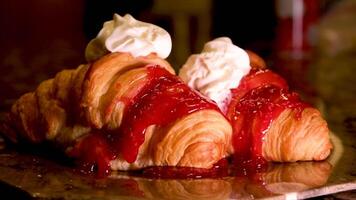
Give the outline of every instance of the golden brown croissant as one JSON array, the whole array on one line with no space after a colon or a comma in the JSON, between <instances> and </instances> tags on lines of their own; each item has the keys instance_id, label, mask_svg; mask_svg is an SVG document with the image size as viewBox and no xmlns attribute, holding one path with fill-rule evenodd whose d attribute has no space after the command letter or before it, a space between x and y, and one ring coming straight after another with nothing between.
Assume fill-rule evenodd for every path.
<instances>
[{"instance_id":1,"label":"golden brown croissant","mask_svg":"<svg viewBox=\"0 0 356 200\"><path fill-rule=\"evenodd\" d=\"M103 57L94 63L80 66L74 70L65 70L57 74L55 78L45 81L39 85L35 92L27 93L14 103L2 131L7 135L9 139L15 142L21 139L37 143L47 140L65 149L69 155L80 158L87 164L97 164L100 171L106 171L108 166L114 170L120 170L137 169L149 166L178 166L208 168L221 159L229 155L232 130L229 123L214 104L189 88L176 77L169 63L153 54L148 56L135 58L127 53L113 53Z\"/></svg>"},{"instance_id":2,"label":"golden brown croissant","mask_svg":"<svg viewBox=\"0 0 356 200\"><path fill-rule=\"evenodd\" d=\"M247 161L263 159L268 161L287 162L314 160L323 160L327 158L331 152L332 146L326 121L322 117L319 111L302 101L296 93L289 91L287 84L283 78L269 70L265 69L265 64L262 58L249 51L248 52L253 70L241 80L240 84L237 88L232 90L232 98L227 112L227 116L231 121L234 130L233 143L234 149L237 156L240 161Z\"/></svg>"},{"instance_id":3,"label":"golden brown croissant","mask_svg":"<svg viewBox=\"0 0 356 200\"><path fill-rule=\"evenodd\" d=\"M263 148L263 157L267 160L271 161L286 162L308 160L324 160L329 156L332 146L330 142L329 133L326 121L321 116L319 111L314 108L306 108L302 111L300 119L296 120L296 113L292 109L288 109L282 112L278 117L271 125L270 129L267 131Z\"/></svg>"}]
</instances>

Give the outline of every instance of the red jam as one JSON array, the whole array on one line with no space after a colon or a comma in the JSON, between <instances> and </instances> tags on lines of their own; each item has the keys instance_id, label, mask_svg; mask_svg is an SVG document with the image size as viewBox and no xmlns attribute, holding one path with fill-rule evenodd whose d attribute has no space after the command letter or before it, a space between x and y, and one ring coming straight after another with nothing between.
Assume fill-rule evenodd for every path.
<instances>
[{"instance_id":1,"label":"red jam","mask_svg":"<svg viewBox=\"0 0 356 200\"><path fill-rule=\"evenodd\" d=\"M149 82L144 90L140 92L127 108L123 116L123 125L119 133L114 135L115 141L115 149L118 149L123 158L130 163L135 161L137 156L139 147L144 141L145 131L147 127L154 124L160 126L164 126L168 125L176 120L194 112L204 109L218 109L215 104L204 98L184 84L178 77L159 67L155 66L151 66L147 68L148 70Z\"/></svg>"},{"instance_id":2,"label":"red jam","mask_svg":"<svg viewBox=\"0 0 356 200\"><path fill-rule=\"evenodd\" d=\"M273 85L277 87L282 88L288 89L288 86L286 82L282 77L277 74L276 74L271 71L266 69L267 70L253 70L246 76L241 80L239 85L238 88L234 89L231 90L233 98L231 100L228 106L227 116L229 116L233 115L235 108L236 105L245 94L249 92L253 89L267 85Z\"/></svg>"},{"instance_id":3,"label":"red jam","mask_svg":"<svg viewBox=\"0 0 356 200\"><path fill-rule=\"evenodd\" d=\"M99 176L105 175L110 172L110 161L116 157L110 147L106 137L102 134L98 133L92 133L78 142L69 153L69 156L79 158L81 167L83 172L87 173L88 172L90 173L96 171Z\"/></svg>"},{"instance_id":4,"label":"red jam","mask_svg":"<svg viewBox=\"0 0 356 200\"><path fill-rule=\"evenodd\" d=\"M251 73L242 80L240 85L236 90L232 91L232 104L230 104L229 111L227 115L231 122L233 127L233 141L232 141L235 152L234 159L235 164L247 169L254 168L254 169L263 167L266 163L262 155L262 147L264 136L271 124L279 115L283 111L288 108L294 109L297 112L296 117L298 118L303 110L308 105L300 100L299 95L289 91L284 80L277 75L270 71L266 70L262 71L255 71ZM270 85L268 80L273 80ZM257 79L255 77L262 77L263 78Z\"/></svg>"},{"instance_id":5,"label":"red jam","mask_svg":"<svg viewBox=\"0 0 356 200\"><path fill-rule=\"evenodd\" d=\"M203 97L198 93L191 89L176 76L171 74L164 69L157 66L147 66L148 74L148 82L144 88L133 98L126 102L126 108L124 112L123 119L121 127L117 130L99 134L91 134L85 138L75 146L70 154L80 159L89 166L97 165L98 173L107 173L109 170L110 161L114 159L115 155L120 156L128 162L132 163L136 160L139 148L144 142L146 129L151 125L156 125L163 128L177 120L191 113L204 109L210 109L219 110L215 104Z\"/></svg>"}]
</instances>

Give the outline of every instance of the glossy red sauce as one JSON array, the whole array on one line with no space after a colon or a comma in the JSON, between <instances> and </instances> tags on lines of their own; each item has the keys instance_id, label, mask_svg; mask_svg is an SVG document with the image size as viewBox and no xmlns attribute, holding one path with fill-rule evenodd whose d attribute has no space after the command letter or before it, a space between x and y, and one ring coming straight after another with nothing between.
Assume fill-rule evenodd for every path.
<instances>
[{"instance_id":1,"label":"glossy red sauce","mask_svg":"<svg viewBox=\"0 0 356 200\"><path fill-rule=\"evenodd\" d=\"M302 110L309 105L301 101L298 94L289 91L284 80L277 75L270 71L266 70L262 71L254 71L243 79L240 86L236 90L232 91L232 103L229 108L228 117L233 125L233 139L232 143L235 151L234 160L235 164L248 170L262 168L266 163L262 155L262 147L264 136L268 130L271 124L285 109L289 108L294 110L296 114L296 118L300 117ZM268 80L273 80L270 85ZM262 76L260 79L256 79L256 77Z\"/></svg>"},{"instance_id":2,"label":"glossy red sauce","mask_svg":"<svg viewBox=\"0 0 356 200\"><path fill-rule=\"evenodd\" d=\"M114 159L115 155L111 148L110 149L109 143L105 135L97 132L95 132L90 134L78 142L76 144L68 153L71 157L79 158L80 165L82 172L87 173L97 172L98 176L104 176L110 172L110 161Z\"/></svg>"},{"instance_id":3,"label":"glossy red sauce","mask_svg":"<svg viewBox=\"0 0 356 200\"><path fill-rule=\"evenodd\" d=\"M164 69L157 66L149 66L148 71L149 82L146 87L146 88L141 91L132 102L128 105L123 117L122 127L119 133L115 135L115 147L126 161L131 163L135 161L138 153L139 148L144 141L145 129L151 125L165 126L191 113L204 109L213 109L218 110L215 104L204 98L199 94L191 89L176 76L171 74Z\"/></svg>"},{"instance_id":4,"label":"glossy red sauce","mask_svg":"<svg viewBox=\"0 0 356 200\"><path fill-rule=\"evenodd\" d=\"M91 134L82 140L72 149L70 153L73 157L77 157L86 165L90 168L96 167L99 174L106 174L110 169L110 161L117 156L124 158L127 162L131 163L135 161L137 157L139 148L144 142L146 129L151 125L156 125L163 128L177 120L191 113L204 109L211 109L218 110L217 106L209 100L203 97L198 93L191 89L176 76L171 74L166 70L158 66L147 66L148 76L148 82L142 90L133 98L129 100L125 99L126 107L123 116L122 126L117 130L99 134Z\"/></svg>"},{"instance_id":5,"label":"glossy red sauce","mask_svg":"<svg viewBox=\"0 0 356 200\"><path fill-rule=\"evenodd\" d=\"M238 88L234 89L231 90L232 94L232 98L230 102L229 101L228 109L226 115L229 116L233 115L235 108L236 105L245 94L249 92L253 89L267 85L273 85L277 87L282 88L288 89L288 87L287 83L282 77L275 73L267 69L263 70L253 70L241 80L239 85Z\"/></svg>"}]
</instances>

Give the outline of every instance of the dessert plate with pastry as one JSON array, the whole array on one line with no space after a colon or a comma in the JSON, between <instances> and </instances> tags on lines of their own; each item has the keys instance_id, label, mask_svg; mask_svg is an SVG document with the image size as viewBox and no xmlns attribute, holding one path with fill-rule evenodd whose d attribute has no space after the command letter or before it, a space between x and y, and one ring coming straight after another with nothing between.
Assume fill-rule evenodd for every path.
<instances>
[{"instance_id":1,"label":"dessert plate with pastry","mask_svg":"<svg viewBox=\"0 0 356 200\"><path fill-rule=\"evenodd\" d=\"M113 20L106 22L96 38L89 43L86 50L87 63L71 69L61 71L53 78L42 82L35 91L24 94L14 103L1 126L1 132L9 143L30 148L44 144L61 152L73 164L62 166L64 180L72 178L81 194L95 186L87 186L88 182L106 183L109 197L116 186L122 188L112 195L142 198L168 198L173 199L186 196L192 198L238 198L240 194L262 197L301 191L326 184L333 166L326 160L334 149L328 125L318 110L301 99L298 94L290 90L286 81L280 76L267 68L262 58L250 51L246 51L234 45L230 39L225 37L215 39L207 43L201 53L190 56L177 75L170 64L165 59L169 56L172 44L168 32L157 26L136 20L130 15L122 16L115 14ZM50 174L49 179L61 179L59 174ZM31 159L22 158L25 167L31 163ZM17 174L17 170L9 170L1 179L12 173ZM53 160L50 169L60 169ZM39 148L51 155L51 151ZM312 175L314 180L304 179ZM243 189L247 184L250 190Z\"/></svg>"}]
</instances>

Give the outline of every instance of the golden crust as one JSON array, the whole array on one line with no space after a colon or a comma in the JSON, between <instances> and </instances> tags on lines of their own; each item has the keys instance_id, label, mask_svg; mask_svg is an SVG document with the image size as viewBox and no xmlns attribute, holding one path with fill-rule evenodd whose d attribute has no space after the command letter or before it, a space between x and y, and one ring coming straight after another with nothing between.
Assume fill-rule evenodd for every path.
<instances>
[{"instance_id":1,"label":"golden crust","mask_svg":"<svg viewBox=\"0 0 356 200\"><path fill-rule=\"evenodd\" d=\"M276 120L275 119L265 136L263 144L263 155L265 159L269 161L286 162L313 160L323 160L327 158L331 151L332 147L329 136L329 130L326 121L322 118L320 113L317 109L311 108L307 108L302 111L301 119L297 119L295 111L288 109L282 112Z\"/></svg>"},{"instance_id":2,"label":"golden crust","mask_svg":"<svg viewBox=\"0 0 356 200\"><path fill-rule=\"evenodd\" d=\"M267 66L263 58L262 58L252 51L248 50L245 50L249 57L250 61L250 65L252 68L253 69L263 69L267 68Z\"/></svg>"},{"instance_id":3,"label":"golden crust","mask_svg":"<svg viewBox=\"0 0 356 200\"><path fill-rule=\"evenodd\" d=\"M34 93L26 93L17 100L11 108L11 112L7 116L5 124L4 122L3 132L9 136L12 141L16 142L21 138L26 138L28 141L37 143L42 141L45 137L44 132L41 131L40 116L38 105L36 98Z\"/></svg>"},{"instance_id":4,"label":"golden crust","mask_svg":"<svg viewBox=\"0 0 356 200\"><path fill-rule=\"evenodd\" d=\"M75 113L76 103L75 99L77 99L80 94L83 74L87 69L87 65L81 65L75 70L64 70L57 74L54 79L50 79L42 82L34 92L28 93L19 98L14 104L5 122L4 133L10 137L12 141L17 142L20 138L32 142L41 142L44 140L55 140L61 145L66 146L68 142L73 142L72 140L87 132L89 131L82 131L76 123L79 121L78 117L73 117L73 113ZM87 126L84 130L90 130ZM66 138L74 138L71 140L65 139Z\"/></svg>"},{"instance_id":5,"label":"golden crust","mask_svg":"<svg viewBox=\"0 0 356 200\"><path fill-rule=\"evenodd\" d=\"M173 123L172 125L165 129L155 126L151 126L146 132L144 144L140 148L138 158L135 162L130 164L120 158L117 159L111 162L112 169L117 170L137 169L150 166L182 166L187 167L210 168L218 161L230 154L228 149L231 144L231 139L232 129L228 121L218 112L214 110L202 110L193 113L182 118Z\"/></svg>"},{"instance_id":6,"label":"golden crust","mask_svg":"<svg viewBox=\"0 0 356 200\"><path fill-rule=\"evenodd\" d=\"M35 92L24 95L14 105L7 121L6 131L11 140L16 141L18 136L31 141L40 142L44 140L50 140L65 149L71 146L82 136L90 133L92 129L100 130L104 132L119 128L124 111L125 101L131 99L147 84L148 79L146 65L150 64L162 66L174 75L174 71L166 61L153 54L146 57L135 58L128 53L113 53L105 56L91 65L82 65L74 70L65 70L57 74L55 78L42 82ZM227 151L231 140L231 126L219 111L212 110L204 110L187 115L164 129L153 125L147 128L144 143L139 150L139 154L135 162L131 164L121 160L112 161L112 169L117 170L135 169L148 166L183 166L209 168L220 159L228 155Z\"/></svg>"},{"instance_id":7,"label":"golden crust","mask_svg":"<svg viewBox=\"0 0 356 200\"><path fill-rule=\"evenodd\" d=\"M103 127L105 120L105 116L100 112L101 110L100 106L103 97L109 92L110 86L114 84L121 75L126 72L133 69L139 68L148 64L159 65L174 74L174 70L173 69L168 62L162 59L158 58L155 54L151 54L145 57L134 57L128 53L112 53L103 57L91 65L85 77L83 88L83 95L81 101L80 107L87 119L87 121L91 122L91 125L99 129Z\"/></svg>"},{"instance_id":8,"label":"golden crust","mask_svg":"<svg viewBox=\"0 0 356 200\"><path fill-rule=\"evenodd\" d=\"M117 129L121 124L123 114L125 106L124 100L133 98L135 96L139 93L148 81L147 76L147 68L136 68L138 69L133 69L123 73L113 82L107 91L100 99L100 104L98 108L102 116L103 124L106 124L108 129Z\"/></svg>"},{"instance_id":9,"label":"golden crust","mask_svg":"<svg viewBox=\"0 0 356 200\"><path fill-rule=\"evenodd\" d=\"M232 129L229 123L220 113L213 110L203 110L189 115L179 120L170 127L164 136L164 137L157 145L154 158L155 163L159 165L169 165L173 164L179 166L197 167L204 168L209 168L219 160L227 156L228 148L231 143L231 139Z\"/></svg>"}]
</instances>

